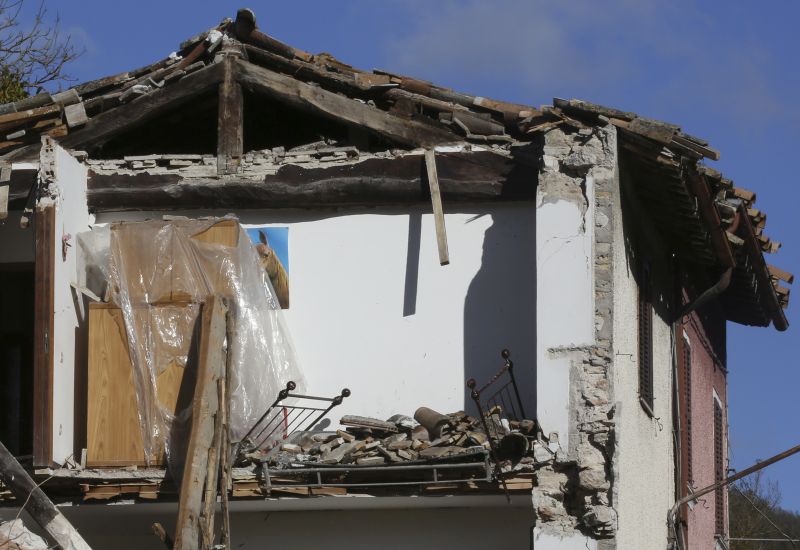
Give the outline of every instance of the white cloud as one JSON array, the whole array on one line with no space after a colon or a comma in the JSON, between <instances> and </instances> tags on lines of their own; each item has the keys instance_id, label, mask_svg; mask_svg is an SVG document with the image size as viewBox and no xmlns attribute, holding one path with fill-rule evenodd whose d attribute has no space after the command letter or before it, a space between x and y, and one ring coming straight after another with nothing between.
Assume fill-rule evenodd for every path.
<instances>
[{"instance_id":1,"label":"white cloud","mask_svg":"<svg viewBox=\"0 0 800 550\"><path fill-rule=\"evenodd\" d=\"M643 114L675 111L688 117L701 112L750 125L766 126L792 106L791 98L778 80L783 72L762 44L768 37L743 34L689 0L667 3L654 0L621 0L614 2L580 0L555 2L515 0L492 2L477 0L426 2L418 0L398 0L390 4L393 9L410 14L411 27L391 33L385 40L386 65L408 74L452 85L480 87L469 92L489 94L493 88L513 89L517 97L507 98L534 104L549 102L553 96L567 96L614 103L621 108L644 109Z\"/></svg>"}]
</instances>

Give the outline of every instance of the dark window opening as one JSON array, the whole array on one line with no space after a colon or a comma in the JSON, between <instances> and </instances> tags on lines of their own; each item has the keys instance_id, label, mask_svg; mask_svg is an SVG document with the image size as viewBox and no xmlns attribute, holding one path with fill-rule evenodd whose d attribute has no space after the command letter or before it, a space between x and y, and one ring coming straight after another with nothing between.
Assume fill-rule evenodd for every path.
<instances>
[{"instance_id":1,"label":"dark window opening","mask_svg":"<svg viewBox=\"0 0 800 550\"><path fill-rule=\"evenodd\" d=\"M31 455L33 451L33 377L34 305L34 272L32 264L0 264L0 439L13 455L18 457Z\"/></svg>"},{"instance_id":2,"label":"dark window opening","mask_svg":"<svg viewBox=\"0 0 800 550\"><path fill-rule=\"evenodd\" d=\"M652 326L653 316L652 291L650 267L648 263L643 263L640 270L638 297L638 303L639 379L639 390L640 402L647 413L653 416L654 405L653 384L653 358L652 354L653 338L653 330Z\"/></svg>"},{"instance_id":3,"label":"dark window opening","mask_svg":"<svg viewBox=\"0 0 800 550\"><path fill-rule=\"evenodd\" d=\"M714 398L714 454L715 476L715 483L719 483L723 481L725 472L724 463L723 412L720 403ZM724 488L718 487L715 491L715 520L716 534L721 535L725 535L724 508Z\"/></svg>"}]
</instances>

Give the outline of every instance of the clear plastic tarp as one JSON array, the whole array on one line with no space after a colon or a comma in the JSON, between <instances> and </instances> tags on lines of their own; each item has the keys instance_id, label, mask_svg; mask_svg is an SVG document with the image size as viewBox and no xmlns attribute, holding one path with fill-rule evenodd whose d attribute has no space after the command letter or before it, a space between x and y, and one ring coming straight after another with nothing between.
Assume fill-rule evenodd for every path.
<instances>
[{"instance_id":1,"label":"clear plastic tarp","mask_svg":"<svg viewBox=\"0 0 800 550\"><path fill-rule=\"evenodd\" d=\"M89 289L107 296L123 313L147 462L158 462L164 451L172 466L172 452L179 451L186 439L194 385L201 305L209 295L216 294L227 300L232 322L228 347L230 424L234 441L246 433L289 380L295 381L301 389L304 383L275 293L259 257L245 232L233 217L207 220L179 220L120 223L94 230L79 239L85 282Z\"/></svg>"}]
</instances>

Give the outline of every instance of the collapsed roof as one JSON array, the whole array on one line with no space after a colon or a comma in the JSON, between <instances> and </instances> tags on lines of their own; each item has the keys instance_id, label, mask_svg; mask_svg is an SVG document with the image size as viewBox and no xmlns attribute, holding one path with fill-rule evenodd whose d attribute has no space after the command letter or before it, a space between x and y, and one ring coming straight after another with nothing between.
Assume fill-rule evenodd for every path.
<instances>
[{"instance_id":1,"label":"collapsed roof","mask_svg":"<svg viewBox=\"0 0 800 550\"><path fill-rule=\"evenodd\" d=\"M643 205L649 205L653 220L685 258L712 271L732 270L731 283L722 298L727 317L734 322L785 329L789 290L779 282L791 283L794 276L765 262L764 254L776 252L781 245L764 234L766 215L754 207L756 196L702 163L706 159L718 160L720 154L705 141L682 132L678 126L582 101L555 99L552 106L532 107L460 93L429 82L383 71L361 71L324 53L315 55L282 43L258 30L253 12L243 9L235 17L181 44L177 53L145 67L84 83L56 94L43 93L0 107L0 162L7 163L36 158L43 134L55 138L66 148L87 151L91 158L120 158L131 143L151 144L160 140L156 132L133 133L136 129L192 102L192 109L212 108L214 139L218 141L216 124L217 94L224 94L225 82L237 81L244 91L274 102L300 116L312 116L338 126L360 132L359 148L426 147L453 143L474 144L502 152L519 163L539 163L527 147L555 125L579 130L609 124L618 128L623 161L647 176L637 179L636 192ZM237 172L236 157L222 170L220 176ZM255 137L250 149L265 145ZM188 147L202 147L201 141L190 142ZM249 133L266 134L259 127ZM195 132L202 140L202 127Z\"/></svg>"}]
</instances>

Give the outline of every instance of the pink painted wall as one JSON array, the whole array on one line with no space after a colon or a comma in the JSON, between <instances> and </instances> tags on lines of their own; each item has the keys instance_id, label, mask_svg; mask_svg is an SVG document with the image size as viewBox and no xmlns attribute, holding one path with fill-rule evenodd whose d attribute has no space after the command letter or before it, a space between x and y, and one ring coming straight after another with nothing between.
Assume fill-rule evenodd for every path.
<instances>
[{"instance_id":1,"label":"pink painted wall","mask_svg":"<svg viewBox=\"0 0 800 550\"><path fill-rule=\"evenodd\" d=\"M692 485L696 490L715 483L714 437L714 410L715 392L721 402L723 418L723 476L727 468L728 460L727 403L725 359L725 321L721 314L711 308L684 318L682 332L691 350L691 358L692 472ZM711 493L700 499L688 513L688 526L689 548L714 548L716 530L715 493ZM724 522L727 532L727 491L724 495Z\"/></svg>"}]
</instances>

